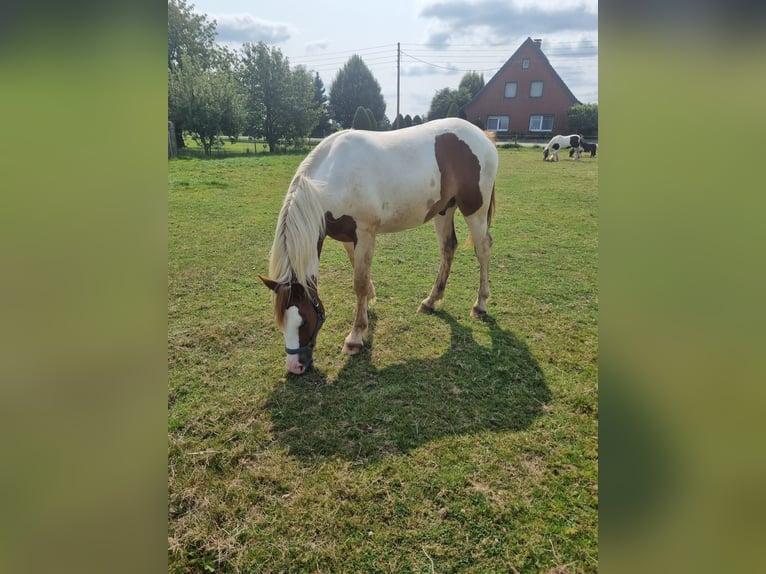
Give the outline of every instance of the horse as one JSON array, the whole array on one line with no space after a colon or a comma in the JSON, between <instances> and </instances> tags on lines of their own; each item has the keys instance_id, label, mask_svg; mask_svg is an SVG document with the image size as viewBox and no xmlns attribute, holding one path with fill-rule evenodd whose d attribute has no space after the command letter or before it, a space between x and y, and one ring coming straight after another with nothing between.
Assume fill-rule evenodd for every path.
<instances>
[{"instance_id":1,"label":"horse","mask_svg":"<svg viewBox=\"0 0 766 574\"><path fill-rule=\"evenodd\" d=\"M595 157L596 155L598 144L596 143L592 143L581 140L581 147L583 148L583 152L588 152L591 154L590 157ZM569 153L570 159L574 154L576 149L572 148Z\"/></svg>"},{"instance_id":2,"label":"horse","mask_svg":"<svg viewBox=\"0 0 766 574\"><path fill-rule=\"evenodd\" d=\"M557 135L552 138L545 147L543 151L543 158L544 162L548 157L552 148L553 152L550 161L559 161L558 153L559 149L565 149L571 147L575 149L575 160L580 159L580 154L583 150L581 146L582 136L576 134L568 135L567 136Z\"/></svg>"},{"instance_id":3,"label":"horse","mask_svg":"<svg viewBox=\"0 0 766 574\"><path fill-rule=\"evenodd\" d=\"M478 294L470 315L481 318L487 314L489 260L492 241L489 231L495 208L495 182L498 166L498 154L492 135L463 119L447 118L395 131L344 130L326 137L303 160L291 181L278 217L269 260L269 277L258 276L271 292L275 319L284 336L287 368L290 373L301 375L313 364L313 350L325 317L325 311L318 292L319 261L324 240L329 237L343 243L353 268L353 285L356 297L354 323L341 349L344 354L355 355L363 349L368 330L368 306L375 298L371 267L377 234L399 232L433 221L441 252L440 267L431 292L421 303L418 312L433 312L437 301L442 299L457 245L454 223L454 212L459 209L468 226L480 269Z\"/></svg>"}]
</instances>

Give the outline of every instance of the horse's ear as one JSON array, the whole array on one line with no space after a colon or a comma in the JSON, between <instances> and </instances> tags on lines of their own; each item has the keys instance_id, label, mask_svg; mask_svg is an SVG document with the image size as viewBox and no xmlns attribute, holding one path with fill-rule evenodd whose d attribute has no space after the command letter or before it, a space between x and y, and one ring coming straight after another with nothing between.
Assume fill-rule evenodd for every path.
<instances>
[{"instance_id":1,"label":"horse's ear","mask_svg":"<svg viewBox=\"0 0 766 574\"><path fill-rule=\"evenodd\" d=\"M272 291L276 292L277 289L279 284L276 282L259 274L258 276L259 278L264 284L268 288Z\"/></svg>"}]
</instances>

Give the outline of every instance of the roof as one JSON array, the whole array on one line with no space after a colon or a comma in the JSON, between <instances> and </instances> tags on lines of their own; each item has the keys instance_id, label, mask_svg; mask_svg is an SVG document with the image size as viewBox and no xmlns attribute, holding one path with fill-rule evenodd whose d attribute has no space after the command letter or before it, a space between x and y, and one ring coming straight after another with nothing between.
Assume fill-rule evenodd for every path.
<instances>
[{"instance_id":1,"label":"roof","mask_svg":"<svg viewBox=\"0 0 766 574\"><path fill-rule=\"evenodd\" d=\"M466 108L479 99L487 88L503 75L505 70L523 49L528 48L532 48L540 58L549 68L555 78L568 96L574 103L578 104L582 103L577 99L549 61L541 49L541 42L533 40L531 37L528 37L513 54L474 97L471 101L464 105L461 109Z\"/></svg>"}]
</instances>

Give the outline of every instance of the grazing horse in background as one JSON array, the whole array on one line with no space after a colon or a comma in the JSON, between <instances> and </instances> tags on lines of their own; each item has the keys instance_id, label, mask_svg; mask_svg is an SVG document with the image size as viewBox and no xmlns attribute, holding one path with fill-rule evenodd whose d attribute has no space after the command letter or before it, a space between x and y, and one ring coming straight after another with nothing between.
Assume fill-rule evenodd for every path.
<instances>
[{"instance_id":1,"label":"grazing horse in background","mask_svg":"<svg viewBox=\"0 0 766 574\"><path fill-rule=\"evenodd\" d=\"M343 243L353 267L353 283L356 296L355 319L351 331L344 341L343 352L352 355L361 351L368 329L368 305L375 297L370 271L377 234L402 231L433 220L441 250L441 264L432 290L418 309L423 312L433 311L435 302L442 298L457 245L454 223L454 212L459 209L468 225L480 268L478 295L470 313L478 318L484 316L489 295L488 267L492 241L488 231L494 209L494 185L498 167L498 153L491 137L470 122L456 118L447 118L400 130L385 132L345 130L324 138L301 163L289 187L279 215L270 256L269 278L259 277L273 293L275 318L284 335L287 367L291 373L302 374L311 366L316 338L324 319L324 308L318 294L319 260L324 239L328 236Z\"/></svg>"},{"instance_id":2,"label":"grazing horse in background","mask_svg":"<svg viewBox=\"0 0 766 574\"><path fill-rule=\"evenodd\" d=\"M598 144L596 143L592 143L581 140L581 145L583 149L583 152L589 152L591 157L595 157L596 155ZM574 154L576 149L572 148L569 153L570 159Z\"/></svg>"},{"instance_id":3,"label":"grazing horse in background","mask_svg":"<svg viewBox=\"0 0 766 574\"><path fill-rule=\"evenodd\" d=\"M558 152L561 149L565 149L571 147L575 149L575 160L580 159L582 137L576 134L568 135L567 136L557 135L552 138L545 147L543 151L543 158L544 162L548 158L552 151L551 161L559 161Z\"/></svg>"}]
</instances>

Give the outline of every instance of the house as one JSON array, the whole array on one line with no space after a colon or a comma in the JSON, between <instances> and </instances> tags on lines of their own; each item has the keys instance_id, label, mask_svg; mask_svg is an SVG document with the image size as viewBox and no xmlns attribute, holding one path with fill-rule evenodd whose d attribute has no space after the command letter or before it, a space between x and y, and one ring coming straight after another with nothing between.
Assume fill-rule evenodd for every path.
<instances>
[{"instance_id":1,"label":"house","mask_svg":"<svg viewBox=\"0 0 766 574\"><path fill-rule=\"evenodd\" d=\"M572 105L580 103L551 65L541 48L542 40L528 38L512 56L461 111L465 118L485 129L495 132L501 138L503 134L534 135L569 134L567 113Z\"/></svg>"}]
</instances>

